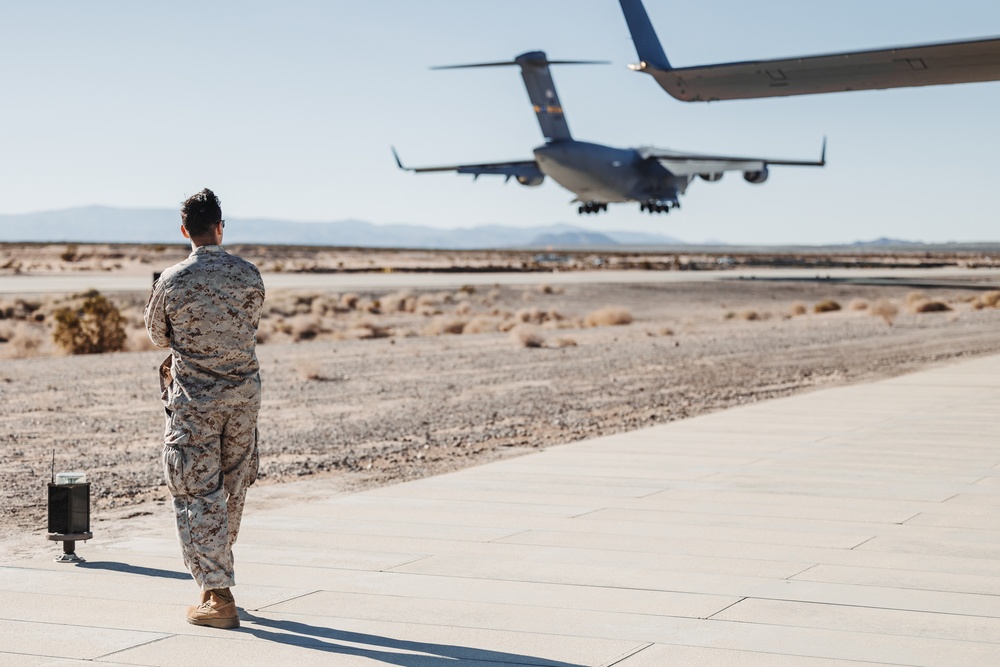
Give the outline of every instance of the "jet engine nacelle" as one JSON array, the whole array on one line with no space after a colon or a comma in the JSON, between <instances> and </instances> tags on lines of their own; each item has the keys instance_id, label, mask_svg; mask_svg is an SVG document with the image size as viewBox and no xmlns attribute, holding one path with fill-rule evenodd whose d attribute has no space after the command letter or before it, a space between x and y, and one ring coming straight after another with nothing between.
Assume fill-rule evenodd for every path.
<instances>
[{"instance_id":1,"label":"jet engine nacelle","mask_svg":"<svg viewBox=\"0 0 1000 667\"><path fill-rule=\"evenodd\" d=\"M700 178L706 181L711 182L715 182L720 180L723 178L724 172L719 172L715 173L703 173L699 174Z\"/></svg>"},{"instance_id":2,"label":"jet engine nacelle","mask_svg":"<svg viewBox=\"0 0 1000 667\"><path fill-rule=\"evenodd\" d=\"M516 178L517 182L524 186L535 187L542 185L544 179L544 175L531 176L519 175Z\"/></svg>"},{"instance_id":3,"label":"jet engine nacelle","mask_svg":"<svg viewBox=\"0 0 1000 667\"><path fill-rule=\"evenodd\" d=\"M767 166L764 166L760 171L748 171L743 174L745 180L750 183L755 184L761 184L768 180L769 174Z\"/></svg>"}]
</instances>

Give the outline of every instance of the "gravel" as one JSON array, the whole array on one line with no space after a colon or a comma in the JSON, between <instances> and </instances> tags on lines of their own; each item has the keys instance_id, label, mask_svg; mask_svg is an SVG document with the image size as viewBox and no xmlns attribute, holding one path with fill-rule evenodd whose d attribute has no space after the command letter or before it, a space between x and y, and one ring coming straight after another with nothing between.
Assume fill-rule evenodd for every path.
<instances>
[{"instance_id":1,"label":"gravel","mask_svg":"<svg viewBox=\"0 0 1000 667\"><path fill-rule=\"evenodd\" d=\"M317 340L259 346L265 399L260 417L262 484L333 476L339 488L363 488L431 475L563 443L660 424L734 406L822 387L877 379L956 359L1000 352L1000 309L973 310L963 299L974 294L960 289L936 290L933 297L954 304L951 313L899 314L892 326L860 310L789 317L794 303L888 299L902 303L908 288L803 283L762 284L736 281L669 285L568 286L563 294L516 288L498 288L493 296L499 305L553 307L573 319L608 304L629 309L636 320L628 326L550 330L540 327L543 347L523 347L505 333L428 336L401 335L369 340ZM155 371L165 351L85 356L4 360L0 373L0 530L39 531L45 528L45 492L55 451L55 469L87 471L96 515L167 500L159 461L163 421Z\"/></svg>"}]
</instances>

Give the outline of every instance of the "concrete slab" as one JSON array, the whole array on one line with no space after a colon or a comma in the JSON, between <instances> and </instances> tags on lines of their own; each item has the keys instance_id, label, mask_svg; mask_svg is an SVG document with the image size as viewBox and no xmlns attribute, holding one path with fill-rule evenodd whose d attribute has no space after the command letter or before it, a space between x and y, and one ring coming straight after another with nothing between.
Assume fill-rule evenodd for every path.
<instances>
[{"instance_id":1,"label":"concrete slab","mask_svg":"<svg viewBox=\"0 0 1000 667\"><path fill-rule=\"evenodd\" d=\"M1000 406L999 355L862 386L841 387L755 404L653 428L576 443L443 476L349 495L326 492L317 481L251 491L271 501L248 511L236 552L243 629L226 631L189 626L182 615L198 594L181 564L168 516L138 517L115 539L96 538L78 550L90 561L75 567L51 562L56 550L39 537L38 552L0 561L0 664L22 665L73 664L185 665L197 660L230 664L323 664L422 667L519 665L659 667L663 665L842 667L849 665L987 665L1000 661L1000 455L992 416Z\"/></svg>"},{"instance_id":2,"label":"concrete slab","mask_svg":"<svg viewBox=\"0 0 1000 667\"><path fill-rule=\"evenodd\" d=\"M131 647L148 644L166 638L168 634L113 629L75 624L64 624L17 620L0 620L0 654L6 653L18 655L41 656L57 658L96 659Z\"/></svg>"}]
</instances>

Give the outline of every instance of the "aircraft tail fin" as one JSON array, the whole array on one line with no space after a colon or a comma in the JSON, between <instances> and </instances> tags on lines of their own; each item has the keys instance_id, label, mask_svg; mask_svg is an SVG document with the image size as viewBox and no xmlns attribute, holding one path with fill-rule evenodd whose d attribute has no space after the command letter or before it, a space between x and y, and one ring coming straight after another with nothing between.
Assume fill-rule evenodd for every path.
<instances>
[{"instance_id":1,"label":"aircraft tail fin","mask_svg":"<svg viewBox=\"0 0 1000 667\"><path fill-rule=\"evenodd\" d=\"M549 65L558 64L604 64L604 61L549 61L544 52L536 51L522 54L516 57L514 61L486 63L440 67L436 67L431 69L453 69L506 66L516 65L520 67L524 82L543 134L548 141L570 140L572 137L556 92Z\"/></svg>"},{"instance_id":2,"label":"aircraft tail fin","mask_svg":"<svg viewBox=\"0 0 1000 667\"><path fill-rule=\"evenodd\" d=\"M668 71L672 69L656 33L641 0L620 0L620 4L634 42L640 62L635 65L630 65L631 70L646 71L651 69Z\"/></svg>"}]
</instances>

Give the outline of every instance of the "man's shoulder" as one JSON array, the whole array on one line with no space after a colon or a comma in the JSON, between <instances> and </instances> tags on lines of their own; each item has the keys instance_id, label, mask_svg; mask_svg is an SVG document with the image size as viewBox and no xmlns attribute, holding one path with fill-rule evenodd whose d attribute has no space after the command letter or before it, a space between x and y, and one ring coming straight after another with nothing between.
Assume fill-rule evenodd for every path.
<instances>
[{"instance_id":1,"label":"man's shoulder","mask_svg":"<svg viewBox=\"0 0 1000 667\"><path fill-rule=\"evenodd\" d=\"M220 257L219 261L223 264L226 270L238 274L252 276L259 280L261 276L258 267L248 260L228 252L220 253Z\"/></svg>"}]
</instances>

